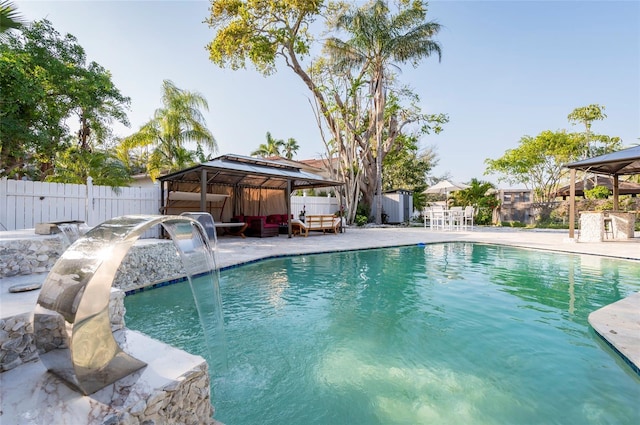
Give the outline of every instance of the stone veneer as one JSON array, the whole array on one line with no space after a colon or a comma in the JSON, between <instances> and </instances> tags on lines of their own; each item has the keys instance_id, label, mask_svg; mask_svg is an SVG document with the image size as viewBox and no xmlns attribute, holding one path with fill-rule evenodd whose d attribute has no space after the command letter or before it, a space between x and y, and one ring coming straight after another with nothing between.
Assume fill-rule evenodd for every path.
<instances>
[{"instance_id":1,"label":"stone veneer","mask_svg":"<svg viewBox=\"0 0 640 425\"><path fill-rule=\"evenodd\" d=\"M2 423L12 424L25 423L85 424L142 425L178 424L199 425L215 424L210 397L208 367L203 358L191 355L136 332L125 329L116 333L116 338L125 351L147 363L146 367L123 378L88 396L77 393L52 374L48 373L41 362L34 361L0 374L0 398L2 402Z\"/></svg>"},{"instance_id":2,"label":"stone veneer","mask_svg":"<svg viewBox=\"0 0 640 425\"><path fill-rule=\"evenodd\" d=\"M27 238L6 238L0 239L0 278L46 272L50 270L62 253L62 242L61 237L57 235L45 236L34 236Z\"/></svg>"},{"instance_id":3,"label":"stone veneer","mask_svg":"<svg viewBox=\"0 0 640 425\"><path fill-rule=\"evenodd\" d=\"M160 282L168 281L186 275L174 244L169 240L144 239L137 241L124 259L117 273L113 286L128 291ZM26 239L12 238L0 239L0 278L28 275L48 272L63 252L61 236L55 235L29 235Z\"/></svg>"},{"instance_id":4,"label":"stone veneer","mask_svg":"<svg viewBox=\"0 0 640 425\"><path fill-rule=\"evenodd\" d=\"M580 242L601 242L605 240L622 240L634 238L635 217L635 213L606 211L581 211L579 220L580 224L579 239ZM610 219L610 225L609 234L605 234L604 219L606 218Z\"/></svg>"},{"instance_id":5,"label":"stone veneer","mask_svg":"<svg viewBox=\"0 0 640 425\"><path fill-rule=\"evenodd\" d=\"M37 359L37 352L33 332L33 311L3 318L0 318L0 372L4 372L12 369L24 363ZM110 296L109 309L109 313L112 331L116 331L124 329L124 316L125 312L124 303L124 298L125 294L122 290L112 289Z\"/></svg>"},{"instance_id":6,"label":"stone veneer","mask_svg":"<svg viewBox=\"0 0 640 425\"><path fill-rule=\"evenodd\" d=\"M173 242L169 240L161 240L149 239L147 240L139 240L130 250L117 271L113 286L126 292L143 287L185 276L186 274L176 248Z\"/></svg>"}]
</instances>

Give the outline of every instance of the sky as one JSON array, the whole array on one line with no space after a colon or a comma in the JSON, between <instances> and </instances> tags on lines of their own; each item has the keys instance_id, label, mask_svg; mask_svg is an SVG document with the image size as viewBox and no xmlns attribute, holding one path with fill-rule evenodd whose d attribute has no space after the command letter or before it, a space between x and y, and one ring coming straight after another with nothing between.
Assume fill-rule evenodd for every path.
<instances>
[{"instance_id":1,"label":"sky","mask_svg":"<svg viewBox=\"0 0 640 425\"><path fill-rule=\"evenodd\" d=\"M439 63L436 57L426 59L415 69L409 64L401 66L400 81L410 86L419 96L423 113L447 113L449 120L441 134L422 137L421 148L433 146L438 154L438 165L431 171L434 177L447 176L455 181L468 182L472 177L498 183L498 175L485 175L485 158L496 159L517 146L523 136L535 136L545 130L583 131L583 127L570 124L566 116L576 108L593 104L605 105L606 120L593 122L592 132L621 138L625 147L640 143L640 1L460 1L429 1L428 17L443 27L434 40L441 44L442 59ZM205 23L210 3L206 1L13 1L26 20L48 19L60 34L73 34L85 50L89 61L95 61L110 71L114 82L122 94L131 98L129 117L132 128L116 127L116 133L121 136L132 134L151 118L160 101L162 81L168 78L180 88L201 93L208 100L209 110L203 114L219 146L218 154L232 153L248 155L266 141L267 131L276 139L294 138L301 146L294 159L321 158L324 148L309 101L311 94L296 74L282 65L274 75L264 77L253 68L237 71L219 68L210 61L205 47L215 36L214 30Z\"/></svg>"}]
</instances>

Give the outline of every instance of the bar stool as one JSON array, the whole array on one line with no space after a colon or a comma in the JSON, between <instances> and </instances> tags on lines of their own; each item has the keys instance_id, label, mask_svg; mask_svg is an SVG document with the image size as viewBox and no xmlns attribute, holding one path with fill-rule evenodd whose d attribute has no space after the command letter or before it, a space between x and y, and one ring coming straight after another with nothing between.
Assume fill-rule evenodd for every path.
<instances>
[{"instance_id":1,"label":"bar stool","mask_svg":"<svg viewBox=\"0 0 640 425\"><path fill-rule=\"evenodd\" d=\"M608 217L604 217L603 220L604 235L606 239L610 239L609 238L610 235L613 240L612 220L612 218Z\"/></svg>"}]
</instances>

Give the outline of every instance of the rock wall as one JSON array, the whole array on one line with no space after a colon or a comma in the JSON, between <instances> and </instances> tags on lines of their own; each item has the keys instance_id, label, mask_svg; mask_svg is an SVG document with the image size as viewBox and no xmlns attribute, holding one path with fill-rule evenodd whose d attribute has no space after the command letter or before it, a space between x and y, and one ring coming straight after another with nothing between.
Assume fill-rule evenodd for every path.
<instances>
[{"instance_id":1,"label":"rock wall","mask_svg":"<svg viewBox=\"0 0 640 425\"><path fill-rule=\"evenodd\" d=\"M146 239L137 241L123 261L116 275L113 286L127 291L186 276L176 248L172 241L167 240ZM49 272L63 251L63 242L61 237L57 235L49 236L34 236L23 239L12 239L0 240L0 278Z\"/></svg>"},{"instance_id":2,"label":"rock wall","mask_svg":"<svg viewBox=\"0 0 640 425\"><path fill-rule=\"evenodd\" d=\"M201 357L197 366L187 366L192 360L181 362L181 356L194 357L173 348L177 352L171 355L171 367L166 371L169 376L175 371L184 370L180 375L166 383L153 388L141 382L142 391L133 398L127 389L127 402L118 401L105 404L91 402L89 413L85 416L86 407L65 408L60 417L56 416L60 423L78 423L78 417L87 417L82 422L93 424L113 423L134 425L175 423L188 424L214 424L210 392L210 380L206 363ZM182 277L186 274L173 242L168 240L140 240L132 247L119 268L114 281L109 304L112 331L127 332L124 321L125 311L124 302L125 292ZM0 372L3 383L3 397L8 398L24 387L20 371L28 371L39 364L33 331L33 311L0 318ZM63 251L63 240L57 235L0 240L0 278L49 272ZM16 396L16 401L10 403L3 415L10 423L14 412L21 418L22 401L29 402L29 397L23 398ZM64 385L55 391L68 391ZM146 345L158 343L151 340ZM167 360L160 360L164 367Z\"/></svg>"},{"instance_id":3,"label":"rock wall","mask_svg":"<svg viewBox=\"0 0 640 425\"><path fill-rule=\"evenodd\" d=\"M43 236L21 239L0 239L0 278L46 272L50 270L62 253L62 242L59 236L56 235L52 236Z\"/></svg>"},{"instance_id":4,"label":"rock wall","mask_svg":"<svg viewBox=\"0 0 640 425\"><path fill-rule=\"evenodd\" d=\"M7 317L0 318L0 373L17 367L24 363L38 359L35 343L33 321L33 312L29 312ZM124 300L125 294L122 290L116 289L112 289L110 294L109 313L112 331L117 331L125 328L124 316L126 311L124 305Z\"/></svg>"},{"instance_id":5,"label":"rock wall","mask_svg":"<svg viewBox=\"0 0 640 425\"><path fill-rule=\"evenodd\" d=\"M37 359L33 330L32 314L28 313L24 313L18 315L0 319L0 373L14 368L26 362L32 361Z\"/></svg>"},{"instance_id":6,"label":"rock wall","mask_svg":"<svg viewBox=\"0 0 640 425\"><path fill-rule=\"evenodd\" d=\"M135 425L144 424L163 424L174 423L199 425L200 424L213 424L213 409L210 397L210 382L207 363L202 359L199 365L188 368L181 375L154 389L142 384L138 393L134 397L127 384L123 389L126 402L121 401L102 406L98 404L91 409L84 422L90 424L118 423ZM0 319L0 373L3 377L3 386L11 386L18 383L12 373L19 373L22 368L33 368L33 365L39 363L33 331L33 313L24 313ZM110 298L109 311L112 330L126 332L124 320L125 311L124 302L125 295L123 291L113 287ZM67 408L62 416L57 417L58 423L78 423L78 416L85 416L81 409ZM179 351L173 348L176 353L171 356L171 371L178 371L182 365ZM8 410L22 411L18 401L10 406ZM25 402L30 403L31 398L25 397ZM36 383L39 391L44 388ZM7 419L11 423L10 411ZM33 406L24 406L29 410ZM52 390L47 385L47 391ZM12 371L20 366L19 370Z\"/></svg>"},{"instance_id":7,"label":"rock wall","mask_svg":"<svg viewBox=\"0 0 640 425\"><path fill-rule=\"evenodd\" d=\"M117 271L113 286L122 290L128 291L155 284L161 282L166 282L186 275L180 258L176 248L173 242L169 240L141 240L132 247L125 258Z\"/></svg>"}]
</instances>

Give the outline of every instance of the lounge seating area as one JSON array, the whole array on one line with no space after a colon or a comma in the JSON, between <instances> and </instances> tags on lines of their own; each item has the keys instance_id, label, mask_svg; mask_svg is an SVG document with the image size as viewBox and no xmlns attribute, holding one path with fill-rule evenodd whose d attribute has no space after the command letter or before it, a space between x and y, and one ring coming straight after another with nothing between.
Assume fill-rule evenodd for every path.
<instances>
[{"instance_id":1,"label":"lounge seating area","mask_svg":"<svg viewBox=\"0 0 640 425\"><path fill-rule=\"evenodd\" d=\"M217 224L218 231L223 234L242 235L264 238L288 233L291 216L291 197L297 192L318 188L341 187L343 182L329 179L309 171L306 166L296 165L295 161L285 162L231 154L226 154L197 165L165 175L160 177L160 210L163 214L172 215L187 211L207 212L213 216ZM322 201L322 207L314 205L311 210L325 213L326 209ZM294 210L301 207L304 212L304 204L295 206ZM332 205L331 209L335 210L337 205ZM245 229L241 223L247 224Z\"/></svg>"},{"instance_id":2,"label":"lounge seating area","mask_svg":"<svg viewBox=\"0 0 640 425\"><path fill-rule=\"evenodd\" d=\"M278 236L283 228L288 225L287 220L287 214L270 214L272 215L248 216L240 215L232 217L231 222L244 222L247 226L243 233L247 236L260 237L260 238Z\"/></svg>"},{"instance_id":3,"label":"lounge seating area","mask_svg":"<svg viewBox=\"0 0 640 425\"><path fill-rule=\"evenodd\" d=\"M293 234L300 234L307 237L310 231L320 231L324 233L329 232L336 234L340 232L342 219L333 215L307 215L304 222L297 219L292 219L292 224Z\"/></svg>"}]
</instances>

